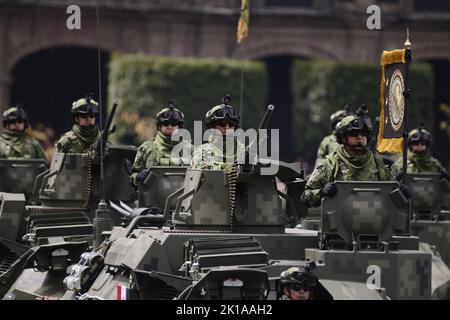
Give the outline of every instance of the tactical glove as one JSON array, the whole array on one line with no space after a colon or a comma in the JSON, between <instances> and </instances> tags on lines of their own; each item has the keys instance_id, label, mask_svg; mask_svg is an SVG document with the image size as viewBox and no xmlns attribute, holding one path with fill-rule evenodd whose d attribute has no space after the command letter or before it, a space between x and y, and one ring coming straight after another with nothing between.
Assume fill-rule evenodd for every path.
<instances>
[{"instance_id":1,"label":"tactical glove","mask_svg":"<svg viewBox=\"0 0 450 320\"><path fill-rule=\"evenodd\" d=\"M407 199L410 199L410 195L408 186L404 184L400 184L399 188L403 194Z\"/></svg>"},{"instance_id":2,"label":"tactical glove","mask_svg":"<svg viewBox=\"0 0 450 320\"><path fill-rule=\"evenodd\" d=\"M327 197L333 198L337 193L337 189L334 183L328 183L322 188L321 193L321 195Z\"/></svg>"},{"instance_id":3,"label":"tactical glove","mask_svg":"<svg viewBox=\"0 0 450 320\"><path fill-rule=\"evenodd\" d=\"M137 176L137 180L141 182L145 182L144 181L148 175L149 173L150 172L146 169L144 169L140 171Z\"/></svg>"},{"instance_id":4,"label":"tactical glove","mask_svg":"<svg viewBox=\"0 0 450 320\"><path fill-rule=\"evenodd\" d=\"M395 177L397 181L401 181L403 177L403 170L400 170L395 176Z\"/></svg>"},{"instance_id":5,"label":"tactical glove","mask_svg":"<svg viewBox=\"0 0 450 320\"><path fill-rule=\"evenodd\" d=\"M442 169L440 178L443 179L450 180L450 173L448 171L444 170L443 171Z\"/></svg>"}]
</instances>

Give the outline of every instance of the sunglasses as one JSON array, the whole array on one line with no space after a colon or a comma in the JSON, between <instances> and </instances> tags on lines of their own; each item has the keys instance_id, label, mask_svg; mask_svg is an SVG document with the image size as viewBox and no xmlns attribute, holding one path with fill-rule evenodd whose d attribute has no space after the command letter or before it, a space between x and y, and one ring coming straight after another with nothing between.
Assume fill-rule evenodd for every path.
<instances>
[{"instance_id":1,"label":"sunglasses","mask_svg":"<svg viewBox=\"0 0 450 320\"><path fill-rule=\"evenodd\" d=\"M160 125L165 126L176 126L180 124L180 122L176 121L164 121L160 122Z\"/></svg>"},{"instance_id":2,"label":"sunglasses","mask_svg":"<svg viewBox=\"0 0 450 320\"><path fill-rule=\"evenodd\" d=\"M228 120L221 120L215 121L215 124L219 126L224 127L228 124L229 127L235 127L236 125L236 121L234 121L230 119Z\"/></svg>"},{"instance_id":3,"label":"sunglasses","mask_svg":"<svg viewBox=\"0 0 450 320\"><path fill-rule=\"evenodd\" d=\"M7 124L24 123L24 120L22 119L13 119L15 120L11 120L7 121Z\"/></svg>"},{"instance_id":4,"label":"sunglasses","mask_svg":"<svg viewBox=\"0 0 450 320\"><path fill-rule=\"evenodd\" d=\"M420 140L421 141L413 141L409 144L414 145L424 145L428 144L424 141Z\"/></svg>"},{"instance_id":5,"label":"sunglasses","mask_svg":"<svg viewBox=\"0 0 450 320\"><path fill-rule=\"evenodd\" d=\"M86 119L89 118L95 118L95 115L91 114L78 114L79 117L82 118Z\"/></svg>"},{"instance_id":6,"label":"sunglasses","mask_svg":"<svg viewBox=\"0 0 450 320\"><path fill-rule=\"evenodd\" d=\"M310 287L306 285L294 284L292 286L291 284L291 289L295 291L299 291L298 292L302 290L305 292L306 292L310 291Z\"/></svg>"},{"instance_id":7,"label":"sunglasses","mask_svg":"<svg viewBox=\"0 0 450 320\"><path fill-rule=\"evenodd\" d=\"M356 131L354 130L349 132L348 131L347 135L352 137L356 137L360 135L363 136L367 136L367 133L363 131Z\"/></svg>"}]
</instances>

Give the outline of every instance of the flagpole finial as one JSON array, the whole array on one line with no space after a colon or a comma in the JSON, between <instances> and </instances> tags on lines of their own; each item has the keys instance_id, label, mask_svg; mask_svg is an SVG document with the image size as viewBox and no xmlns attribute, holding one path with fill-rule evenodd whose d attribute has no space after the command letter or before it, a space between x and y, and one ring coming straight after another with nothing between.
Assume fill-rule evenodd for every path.
<instances>
[{"instance_id":1,"label":"flagpole finial","mask_svg":"<svg viewBox=\"0 0 450 320\"><path fill-rule=\"evenodd\" d=\"M412 45L411 41L410 43L409 34L409 28L407 28L407 37L405 42L404 45L406 49L411 49Z\"/></svg>"}]
</instances>

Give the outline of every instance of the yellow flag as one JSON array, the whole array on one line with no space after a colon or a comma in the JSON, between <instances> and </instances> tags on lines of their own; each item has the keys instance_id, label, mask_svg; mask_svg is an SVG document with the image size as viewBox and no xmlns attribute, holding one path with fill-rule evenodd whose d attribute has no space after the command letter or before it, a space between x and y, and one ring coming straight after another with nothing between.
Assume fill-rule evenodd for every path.
<instances>
[{"instance_id":1,"label":"yellow flag","mask_svg":"<svg viewBox=\"0 0 450 320\"><path fill-rule=\"evenodd\" d=\"M248 35L249 17L249 0L242 0L241 7L241 13L240 18L238 23L237 34L237 43L239 43L243 41Z\"/></svg>"}]
</instances>

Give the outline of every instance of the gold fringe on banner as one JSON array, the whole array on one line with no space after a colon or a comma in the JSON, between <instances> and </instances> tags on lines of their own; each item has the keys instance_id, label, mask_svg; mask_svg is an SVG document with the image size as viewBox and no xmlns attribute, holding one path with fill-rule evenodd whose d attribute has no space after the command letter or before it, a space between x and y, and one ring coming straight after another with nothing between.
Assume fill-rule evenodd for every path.
<instances>
[{"instance_id":1,"label":"gold fringe on banner","mask_svg":"<svg viewBox=\"0 0 450 320\"><path fill-rule=\"evenodd\" d=\"M381 60L381 66L384 66L389 64L400 63L405 63L406 61L406 50L404 49L397 49L399 50L387 51L383 51L382 57Z\"/></svg>"},{"instance_id":2,"label":"gold fringe on banner","mask_svg":"<svg viewBox=\"0 0 450 320\"><path fill-rule=\"evenodd\" d=\"M380 92L380 121L378 137L377 144L377 151L381 153L385 152L402 153L403 138L383 139L384 130L384 126L385 120L384 116L385 102L385 66L390 64L399 63L406 63L406 49L400 49L398 50L388 51L384 51L380 63L382 67L381 77Z\"/></svg>"}]
</instances>

